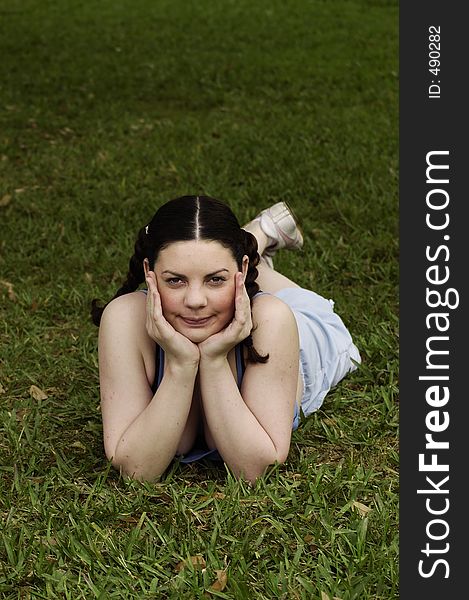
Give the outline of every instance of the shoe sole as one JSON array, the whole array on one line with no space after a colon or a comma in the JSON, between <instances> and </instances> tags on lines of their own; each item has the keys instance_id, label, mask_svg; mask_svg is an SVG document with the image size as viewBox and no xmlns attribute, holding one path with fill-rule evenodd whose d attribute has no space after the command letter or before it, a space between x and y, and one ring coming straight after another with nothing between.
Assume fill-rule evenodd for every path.
<instances>
[{"instance_id":1,"label":"shoe sole","mask_svg":"<svg viewBox=\"0 0 469 600\"><path fill-rule=\"evenodd\" d=\"M298 220L293 210L289 204L285 201L281 201L281 203L288 212L293 221L298 234L299 234L299 239L297 239L296 244L288 247L284 246L281 248L293 250L298 250L302 248L304 241L303 234L301 229L298 224ZM271 248L267 248L264 252L263 255L268 261L272 261L274 254L280 249L277 245ZM286 233L285 235L289 240L291 240Z\"/></svg>"},{"instance_id":2,"label":"shoe sole","mask_svg":"<svg viewBox=\"0 0 469 600\"><path fill-rule=\"evenodd\" d=\"M289 203L285 201L283 201L284 205L286 206L292 217L295 223L295 225L300 234L300 245L295 249L300 249L303 245L304 241L303 232L301 228L298 223L298 219L293 209Z\"/></svg>"}]
</instances>

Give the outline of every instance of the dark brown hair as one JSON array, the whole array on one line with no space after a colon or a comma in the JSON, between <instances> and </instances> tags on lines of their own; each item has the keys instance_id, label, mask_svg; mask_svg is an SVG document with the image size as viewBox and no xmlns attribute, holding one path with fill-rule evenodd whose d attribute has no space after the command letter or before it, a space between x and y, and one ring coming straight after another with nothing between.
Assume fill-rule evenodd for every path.
<instances>
[{"instance_id":1,"label":"dark brown hair","mask_svg":"<svg viewBox=\"0 0 469 600\"><path fill-rule=\"evenodd\" d=\"M159 208L149 223L140 230L134 248L134 253L129 262L129 268L126 279L113 298L135 291L145 279L143 264L145 257L149 260L151 271L160 251L172 243L178 241L204 240L217 241L231 251L240 271L242 270L242 260L244 255L249 256L249 264L245 282L247 293L251 300L260 289L256 281L258 274L257 266L260 260L256 238L250 233L241 228L237 218L226 203L208 196L183 196L169 201ZM254 349L251 334L242 342L247 350L248 362L267 362L269 356L262 356ZM99 326L102 314L106 305L102 307L98 306L98 300L94 299L91 304L91 314L94 325Z\"/></svg>"}]
</instances>

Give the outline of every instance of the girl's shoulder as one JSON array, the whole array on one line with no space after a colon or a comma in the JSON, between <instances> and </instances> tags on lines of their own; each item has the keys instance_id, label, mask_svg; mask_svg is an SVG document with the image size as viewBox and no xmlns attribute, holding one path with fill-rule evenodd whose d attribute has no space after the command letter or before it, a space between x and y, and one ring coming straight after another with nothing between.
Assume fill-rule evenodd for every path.
<instances>
[{"instance_id":1,"label":"girl's shoulder","mask_svg":"<svg viewBox=\"0 0 469 600\"><path fill-rule=\"evenodd\" d=\"M272 294L268 293L260 293L253 298L252 307L252 314L255 327L271 327L275 328L296 327L296 322L293 314L290 308L284 301Z\"/></svg>"},{"instance_id":2,"label":"girl's shoulder","mask_svg":"<svg viewBox=\"0 0 469 600\"><path fill-rule=\"evenodd\" d=\"M126 329L130 328L138 330L145 326L146 310L146 295L140 291L136 291L115 298L108 303L105 308L102 315L100 328L109 328L113 330L118 329Z\"/></svg>"},{"instance_id":3,"label":"girl's shoulder","mask_svg":"<svg viewBox=\"0 0 469 600\"><path fill-rule=\"evenodd\" d=\"M281 307L288 307L286 303L272 293L261 291L254 295L252 301L252 305L253 309L269 310L273 310L277 309L281 310Z\"/></svg>"},{"instance_id":4,"label":"girl's shoulder","mask_svg":"<svg viewBox=\"0 0 469 600\"><path fill-rule=\"evenodd\" d=\"M252 308L252 342L257 352L262 355L269 355L269 359L262 370L273 381L278 383L277 379L278 375L284 373L286 366L298 365L299 347L299 336L296 319L290 307L282 300L274 295L268 294L262 294L253 299ZM249 363L247 369L258 371L257 366ZM294 373L294 367L291 372Z\"/></svg>"},{"instance_id":5,"label":"girl's shoulder","mask_svg":"<svg viewBox=\"0 0 469 600\"><path fill-rule=\"evenodd\" d=\"M109 302L103 313L99 330L99 351L103 364L110 366L117 371L128 368L121 365L134 365L134 371L144 373L148 382L152 382L154 378L155 362L155 343L150 337L146 329L146 294L136 291L118 297Z\"/></svg>"},{"instance_id":6,"label":"girl's shoulder","mask_svg":"<svg viewBox=\"0 0 469 600\"><path fill-rule=\"evenodd\" d=\"M113 299L106 306L103 313L103 317L106 313L110 316L117 316L122 317L127 314L130 315L136 311L140 311L142 306L145 307L146 303L146 293L142 293L142 290L131 292Z\"/></svg>"}]
</instances>

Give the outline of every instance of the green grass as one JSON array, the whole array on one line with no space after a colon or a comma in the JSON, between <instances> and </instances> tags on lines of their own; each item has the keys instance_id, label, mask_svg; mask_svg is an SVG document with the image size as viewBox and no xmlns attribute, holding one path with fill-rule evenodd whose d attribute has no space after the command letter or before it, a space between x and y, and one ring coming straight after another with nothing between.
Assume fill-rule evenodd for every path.
<instances>
[{"instance_id":1,"label":"green grass","mask_svg":"<svg viewBox=\"0 0 469 600\"><path fill-rule=\"evenodd\" d=\"M276 0L209 2L104 0L72 3L58 0L11 0L0 9L0 280L1 342L0 403L0 594L2 598L231 598L235 599L384 600L398 597L398 429L397 2L354 0ZM287 199L299 217L306 237L304 251L280 254L276 266L301 284L333 299L362 353L363 365L329 394L319 412L309 417L293 435L288 463L275 467L253 488L235 480L220 465L172 465L161 482L152 485L125 481L108 466L103 453L97 370L97 331L87 315L91 298L110 299L125 274L137 231L164 201L185 193L206 193L228 201L243 222L276 200ZM174 570L178 562L200 554L207 567ZM222 591L209 591L218 570L226 570L227 584ZM48 397L36 401L28 390L36 384Z\"/></svg>"}]
</instances>

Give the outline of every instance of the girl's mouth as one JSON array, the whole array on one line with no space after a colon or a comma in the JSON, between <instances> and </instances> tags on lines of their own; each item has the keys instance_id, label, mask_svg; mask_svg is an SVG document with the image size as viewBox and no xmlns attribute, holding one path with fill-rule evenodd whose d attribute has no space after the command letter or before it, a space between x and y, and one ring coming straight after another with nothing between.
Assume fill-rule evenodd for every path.
<instances>
[{"instance_id":1,"label":"girl's mouth","mask_svg":"<svg viewBox=\"0 0 469 600\"><path fill-rule=\"evenodd\" d=\"M210 321L211 317L199 318L189 318L181 317L182 321L187 325L190 327L202 327L204 326Z\"/></svg>"}]
</instances>

